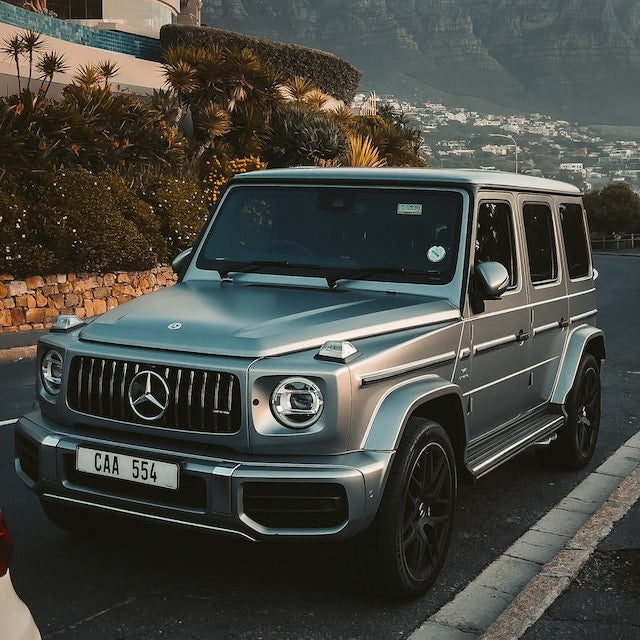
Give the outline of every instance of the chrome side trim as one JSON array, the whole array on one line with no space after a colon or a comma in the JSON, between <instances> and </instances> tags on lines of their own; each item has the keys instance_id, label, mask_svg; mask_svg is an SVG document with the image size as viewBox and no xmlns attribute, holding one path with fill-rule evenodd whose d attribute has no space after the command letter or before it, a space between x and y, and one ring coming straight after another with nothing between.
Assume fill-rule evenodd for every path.
<instances>
[{"instance_id":1,"label":"chrome side trim","mask_svg":"<svg viewBox=\"0 0 640 640\"><path fill-rule=\"evenodd\" d=\"M45 499L74 504L98 510L106 511L123 515L139 517L167 523L174 524L194 529L203 530L214 531L218 533L240 537L251 542L258 542L257 538L254 538L243 532L238 531L217 526L190 522L177 519L139 512L126 509L102 505L87 501L45 493L41 497Z\"/></svg>"},{"instance_id":2,"label":"chrome side trim","mask_svg":"<svg viewBox=\"0 0 640 640\"><path fill-rule=\"evenodd\" d=\"M537 327L534 327L533 332L533 336L538 335L547 332L551 330L558 329L561 327L558 321Z\"/></svg>"},{"instance_id":3,"label":"chrome side trim","mask_svg":"<svg viewBox=\"0 0 640 640\"><path fill-rule=\"evenodd\" d=\"M501 378L492 381L486 384L463 393L463 397L467 397L501 383L513 378L535 370L552 362L560 358L558 355L521 370L515 372Z\"/></svg>"},{"instance_id":4,"label":"chrome side trim","mask_svg":"<svg viewBox=\"0 0 640 640\"><path fill-rule=\"evenodd\" d=\"M576 316L571 316L571 321L572 323L580 321L594 316L598 313L597 309L595 309L588 312L583 313Z\"/></svg>"},{"instance_id":5,"label":"chrome side trim","mask_svg":"<svg viewBox=\"0 0 640 640\"><path fill-rule=\"evenodd\" d=\"M360 378L361 386L364 386L386 380L426 368L454 361L456 360L456 351L451 351L446 353L437 355L432 357L383 370L377 371Z\"/></svg>"},{"instance_id":6,"label":"chrome side trim","mask_svg":"<svg viewBox=\"0 0 640 640\"><path fill-rule=\"evenodd\" d=\"M473 351L474 355L508 344L515 342L517 341L515 334L510 334L510 335L502 337L489 341L475 345Z\"/></svg>"}]
</instances>

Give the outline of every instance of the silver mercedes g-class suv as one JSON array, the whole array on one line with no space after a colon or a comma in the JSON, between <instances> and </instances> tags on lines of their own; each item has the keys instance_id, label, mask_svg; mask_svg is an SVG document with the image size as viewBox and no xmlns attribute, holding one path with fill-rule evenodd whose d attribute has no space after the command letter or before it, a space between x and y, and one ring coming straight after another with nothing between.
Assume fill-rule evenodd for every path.
<instances>
[{"instance_id":1,"label":"silver mercedes g-class suv","mask_svg":"<svg viewBox=\"0 0 640 640\"><path fill-rule=\"evenodd\" d=\"M596 326L595 277L581 192L570 184L513 174L467 170L300 168L251 172L232 179L194 247L174 260L178 284L127 303L89 322L62 315L38 345L37 409L21 418L16 429L16 468L54 523L70 530L86 527L92 515L128 516L238 536L254 541L278 537L344 540L370 586L394 596L411 597L424 592L435 580L448 550L459 477L479 478L533 445L546 460L569 469L585 466L594 454L600 419L600 365L605 356L604 336Z\"/></svg>"}]
</instances>

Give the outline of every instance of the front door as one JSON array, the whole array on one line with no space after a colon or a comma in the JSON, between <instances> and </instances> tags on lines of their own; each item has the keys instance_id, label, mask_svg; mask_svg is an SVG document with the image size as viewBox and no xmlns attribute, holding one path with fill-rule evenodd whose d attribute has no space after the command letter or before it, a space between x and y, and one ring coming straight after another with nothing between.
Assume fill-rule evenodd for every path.
<instances>
[{"instance_id":1,"label":"front door","mask_svg":"<svg viewBox=\"0 0 640 640\"><path fill-rule=\"evenodd\" d=\"M495 199L485 195L478 203L476 222L473 264L490 261L503 263L510 275L509 287L499 300L487 300L480 306L469 310L468 329L465 333L468 344L462 346L467 349L468 377L464 380L463 391L465 397L469 443L472 447L494 434L498 437L502 427L518 418L528 408L530 349L530 314L519 249L520 239L515 213L516 201L510 194L496 194Z\"/></svg>"}]
</instances>

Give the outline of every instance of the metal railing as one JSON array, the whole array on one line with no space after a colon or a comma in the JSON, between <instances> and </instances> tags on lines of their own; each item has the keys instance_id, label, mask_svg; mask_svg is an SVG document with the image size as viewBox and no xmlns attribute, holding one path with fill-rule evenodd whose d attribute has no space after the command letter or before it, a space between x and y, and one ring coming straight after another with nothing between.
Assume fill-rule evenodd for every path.
<instances>
[{"instance_id":1,"label":"metal railing","mask_svg":"<svg viewBox=\"0 0 640 640\"><path fill-rule=\"evenodd\" d=\"M591 239L591 243L593 251L620 251L630 249L640 249L640 232L633 234L592 234Z\"/></svg>"}]
</instances>

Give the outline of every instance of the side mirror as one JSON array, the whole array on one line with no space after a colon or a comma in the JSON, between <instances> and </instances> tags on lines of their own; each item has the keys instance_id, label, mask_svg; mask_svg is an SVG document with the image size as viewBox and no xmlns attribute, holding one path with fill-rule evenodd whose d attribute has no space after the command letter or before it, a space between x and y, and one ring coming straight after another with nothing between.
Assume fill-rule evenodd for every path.
<instances>
[{"instance_id":1,"label":"side mirror","mask_svg":"<svg viewBox=\"0 0 640 640\"><path fill-rule=\"evenodd\" d=\"M503 264L496 262L482 262L477 265L475 270L476 282L476 287L480 295L485 299L499 299L509 286L510 276Z\"/></svg>"},{"instance_id":2,"label":"side mirror","mask_svg":"<svg viewBox=\"0 0 640 640\"><path fill-rule=\"evenodd\" d=\"M174 259L171 264L173 271L180 277L182 277L184 271L188 265L193 249L193 247L189 247L178 254Z\"/></svg>"},{"instance_id":3,"label":"side mirror","mask_svg":"<svg viewBox=\"0 0 640 640\"><path fill-rule=\"evenodd\" d=\"M507 290L510 280L509 273L502 263L494 262L481 262L475 268L470 293L470 300L472 309L474 313L482 313L485 309L484 301L490 299L497 300Z\"/></svg>"}]
</instances>

